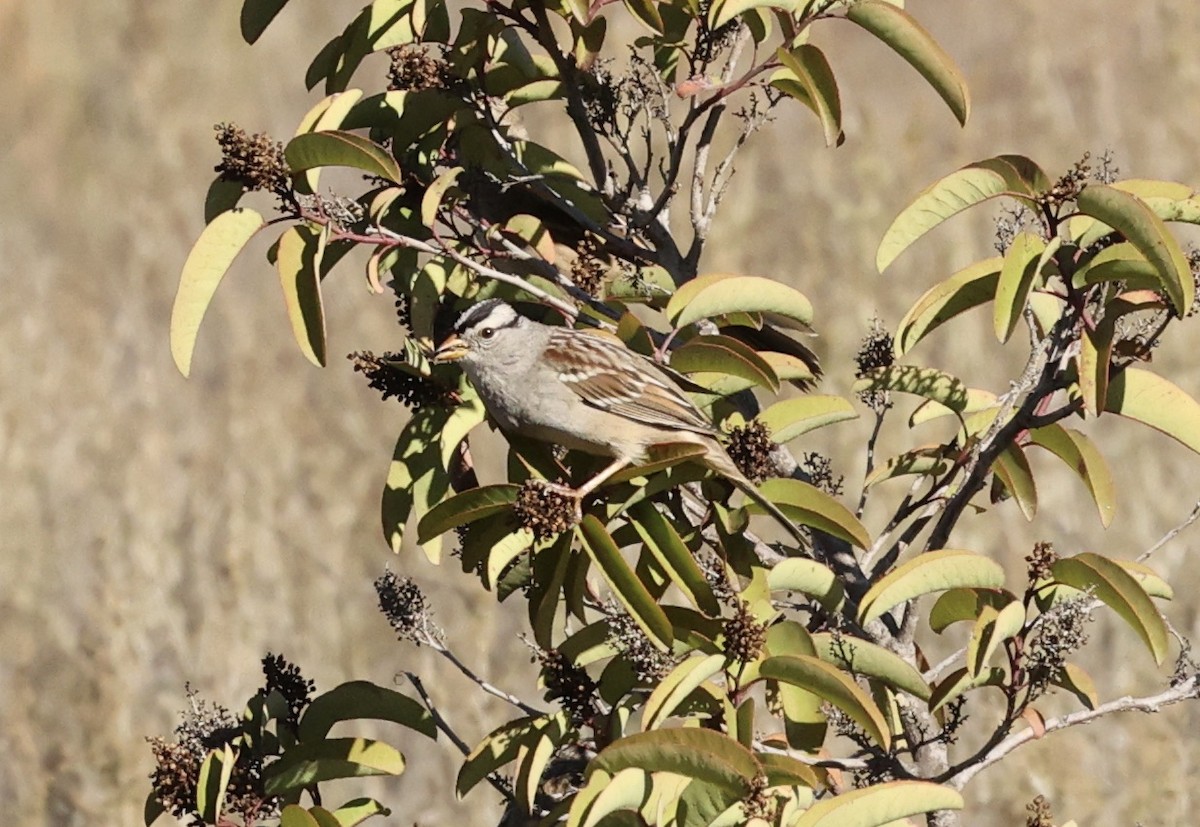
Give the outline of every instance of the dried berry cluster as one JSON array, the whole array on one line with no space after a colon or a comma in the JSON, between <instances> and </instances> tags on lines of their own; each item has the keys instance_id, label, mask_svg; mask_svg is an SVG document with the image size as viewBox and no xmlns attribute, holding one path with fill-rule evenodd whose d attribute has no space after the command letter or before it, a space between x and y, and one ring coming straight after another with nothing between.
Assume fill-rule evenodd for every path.
<instances>
[{"instance_id":1,"label":"dried berry cluster","mask_svg":"<svg viewBox=\"0 0 1200 827\"><path fill-rule=\"evenodd\" d=\"M655 647L635 620L611 600L605 607L605 617L608 624L608 640L619 648L639 679L648 683L655 683L667 675L675 665L675 661L666 653Z\"/></svg>"},{"instance_id":2,"label":"dried berry cluster","mask_svg":"<svg viewBox=\"0 0 1200 827\"><path fill-rule=\"evenodd\" d=\"M761 653L766 641L766 625L756 620L746 603L742 600L736 607L734 615L725 621L723 629L725 640L725 649L727 657L732 661L745 664L753 662Z\"/></svg>"},{"instance_id":3,"label":"dried berry cluster","mask_svg":"<svg viewBox=\"0 0 1200 827\"><path fill-rule=\"evenodd\" d=\"M272 691L278 691L280 695L288 704L288 721L294 729L298 724L300 715L310 702L315 686L314 681L305 679L297 666L289 662L281 655L268 654L262 659L262 666L266 683L261 693L264 697Z\"/></svg>"},{"instance_id":4,"label":"dried berry cluster","mask_svg":"<svg viewBox=\"0 0 1200 827\"><path fill-rule=\"evenodd\" d=\"M605 276L610 267L604 258L601 247L591 236L584 238L577 248L577 256L571 263L571 278L575 285L594 297L602 298Z\"/></svg>"},{"instance_id":5,"label":"dried berry cluster","mask_svg":"<svg viewBox=\"0 0 1200 827\"><path fill-rule=\"evenodd\" d=\"M842 495L844 476L834 474L831 459L817 452L803 454L801 465L802 470L808 475L810 483L824 492L834 497Z\"/></svg>"},{"instance_id":6,"label":"dried berry cluster","mask_svg":"<svg viewBox=\"0 0 1200 827\"><path fill-rule=\"evenodd\" d=\"M1047 542L1037 542L1026 559L1028 581L1031 585L1049 579L1051 575L1051 568L1058 558L1052 544Z\"/></svg>"},{"instance_id":7,"label":"dried berry cluster","mask_svg":"<svg viewBox=\"0 0 1200 827\"><path fill-rule=\"evenodd\" d=\"M391 60L388 72L389 90L418 91L433 88L445 88L448 84L449 67L445 60L431 55L421 46L414 44L407 44L387 50Z\"/></svg>"},{"instance_id":8,"label":"dried berry cluster","mask_svg":"<svg viewBox=\"0 0 1200 827\"><path fill-rule=\"evenodd\" d=\"M1025 664L1029 677L1029 696L1031 701L1042 695L1051 684L1062 674L1067 658L1085 645L1088 639L1086 624L1091 621L1091 608L1092 598L1088 595L1082 595L1055 606L1040 618L1026 651Z\"/></svg>"},{"instance_id":9,"label":"dried berry cluster","mask_svg":"<svg viewBox=\"0 0 1200 827\"><path fill-rule=\"evenodd\" d=\"M725 563L718 555L710 550L704 549L697 557L697 562L716 599L725 604L733 605L737 593L730 581Z\"/></svg>"},{"instance_id":10,"label":"dried berry cluster","mask_svg":"<svg viewBox=\"0 0 1200 827\"><path fill-rule=\"evenodd\" d=\"M768 785L768 778L761 773L751 780L746 796L742 800L744 814L747 820L752 819L761 819L769 822L774 820L776 805L776 799L767 793Z\"/></svg>"},{"instance_id":11,"label":"dried berry cluster","mask_svg":"<svg viewBox=\"0 0 1200 827\"><path fill-rule=\"evenodd\" d=\"M856 377L861 378L877 369L891 366L895 361L893 337L885 330L877 318L873 321L871 330L863 340L856 355ZM860 400L878 414L891 407L890 394L883 390L867 390L858 393Z\"/></svg>"},{"instance_id":12,"label":"dried berry cluster","mask_svg":"<svg viewBox=\"0 0 1200 827\"><path fill-rule=\"evenodd\" d=\"M431 377L421 376L398 369L390 363L403 363L404 355L387 352L378 357L371 351L349 353L347 357L352 361L354 371L363 373L372 389L380 391L383 401L393 397L410 410L420 410L425 407L448 407L454 404L454 392Z\"/></svg>"},{"instance_id":13,"label":"dried berry cluster","mask_svg":"<svg viewBox=\"0 0 1200 827\"><path fill-rule=\"evenodd\" d=\"M241 128L231 124L219 124L214 127L217 133L217 140L222 152L222 161L214 168L224 179L240 182L248 190L263 190L283 196L291 192L291 185L282 142L273 141L265 132L250 136Z\"/></svg>"},{"instance_id":14,"label":"dried berry cluster","mask_svg":"<svg viewBox=\"0 0 1200 827\"><path fill-rule=\"evenodd\" d=\"M767 425L759 420L753 420L743 426L737 426L731 429L727 449L730 457L745 476L752 481L757 483L775 474L774 464L771 458L775 445Z\"/></svg>"},{"instance_id":15,"label":"dried berry cluster","mask_svg":"<svg viewBox=\"0 0 1200 827\"><path fill-rule=\"evenodd\" d=\"M1026 822L1027 827L1055 827L1053 812L1050 804L1044 795L1038 795L1025 807L1028 814Z\"/></svg>"},{"instance_id":16,"label":"dried berry cluster","mask_svg":"<svg viewBox=\"0 0 1200 827\"><path fill-rule=\"evenodd\" d=\"M374 582L380 609L400 639L408 640L418 645L440 636L430 619L427 600L421 589L411 578L399 577L389 569Z\"/></svg>"},{"instance_id":17,"label":"dried berry cluster","mask_svg":"<svg viewBox=\"0 0 1200 827\"><path fill-rule=\"evenodd\" d=\"M586 671L573 663L558 649L538 650L537 657L541 664L547 700L557 700L569 715L576 726L590 724L598 712L596 701L597 684Z\"/></svg>"},{"instance_id":18,"label":"dried berry cluster","mask_svg":"<svg viewBox=\"0 0 1200 827\"><path fill-rule=\"evenodd\" d=\"M1083 156L1074 164L1070 170L1057 180L1047 192L1040 194L1039 202L1051 208L1055 208L1068 201L1074 200L1086 185L1091 176L1092 170L1090 163L1091 152L1085 152Z\"/></svg>"},{"instance_id":19,"label":"dried berry cluster","mask_svg":"<svg viewBox=\"0 0 1200 827\"><path fill-rule=\"evenodd\" d=\"M540 481L530 479L526 481L520 488L513 506L515 515L520 525L532 531L537 538L549 537L570 530L578 521L577 500L550 487Z\"/></svg>"}]
</instances>

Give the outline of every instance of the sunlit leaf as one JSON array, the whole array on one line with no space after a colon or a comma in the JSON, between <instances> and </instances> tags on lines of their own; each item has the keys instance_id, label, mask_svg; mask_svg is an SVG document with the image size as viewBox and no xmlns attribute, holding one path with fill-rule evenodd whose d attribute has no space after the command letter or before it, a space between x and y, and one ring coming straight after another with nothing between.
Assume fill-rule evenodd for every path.
<instances>
[{"instance_id":1,"label":"sunlit leaf","mask_svg":"<svg viewBox=\"0 0 1200 827\"><path fill-rule=\"evenodd\" d=\"M983 687L998 687L1003 686L1006 676L1005 670L997 667L985 668L979 675L972 675L968 669L964 668L957 669L940 682L935 688L929 700L929 710L934 713L941 709L944 705L970 690Z\"/></svg>"},{"instance_id":2,"label":"sunlit leaf","mask_svg":"<svg viewBox=\"0 0 1200 827\"><path fill-rule=\"evenodd\" d=\"M217 287L237 255L251 238L265 225L259 212L246 208L238 208L220 214L207 225L193 246L184 265L173 307L170 326L171 351L177 368L185 377L189 376L196 335Z\"/></svg>"},{"instance_id":3,"label":"sunlit leaf","mask_svg":"<svg viewBox=\"0 0 1200 827\"><path fill-rule=\"evenodd\" d=\"M354 133L337 130L328 130L297 135L285 147L285 158L290 169L295 173L319 167L338 166L355 168L397 183L401 183L401 172L394 158L382 147L368 139Z\"/></svg>"},{"instance_id":4,"label":"sunlit leaf","mask_svg":"<svg viewBox=\"0 0 1200 827\"><path fill-rule=\"evenodd\" d=\"M816 656L826 662L852 673L877 679L894 688L911 694L923 700L928 700L931 690L919 672L899 656L883 647L860 638L845 634L817 633L812 636Z\"/></svg>"},{"instance_id":5,"label":"sunlit leaf","mask_svg":"<svg viewBox=\"0 0 1200 827\"><path fill-rule=\"evenodd\" d=\"M1166 379L1144 370L1129 367L1111 378L1106 401L1105 410L1148 425L1175 439L1194 452L1200 452L1200 404L1180 388Z\"/></svg>"},{"instance_id":6,"label":"sunlit leaf","mask_svg":"<svg viewBox=\"0 0 1200 827\"><path fill-rule=\"evenodd\" d=\"M841 104L836 80L825 56L816 46L804 43L791 50L780 48L777 53L777 57L786 69L790 71L796 80L804 89L807 103L820 120L827 146L838 146L845 140L841 125Z\"/></svg>"},{"instance_id":7,"label":"sunlit leaf","mask_svg":"<svg viewBox=\"0 0 1200 827\"><path fill-rule=\"evenodd\" d=\"M778 392L779 381L772 368L754 349L731 337L720 335L702 335L693 338L671 352L670 368L686 374L703 373L719 373L738 377Z\"/></svg>"},{"instance_id":8,"label":"sunlit leaf","mask_svg":"<svg viewBox=\"0 0 1200 827\"><path fill-rule=\"evenodd\" d=\"M722 671L726 658L722 652L704 657L693 657L682 662L657 684L647 699L643 708L642 728L648 731L658 728L676 709L690 693L710 678Z\"/></svg>"},{"instance_id":9,"label":"sunlit leaf","mask_svg":"<svg viewBox=\"0 0 1200 827\"><path fill-rule=\"evenodd\" d=\"M844 593L841 581L831 569L816 561L802 558L790 558L781 561L770 569L767 575L768 585L771 591L796 591L814 598L829 611L838 611L844 600Z\"/></svg>"},{"instance_id":10,"label":"sunlit leaf","mask_svg":"<svg viewBox=\"0 0 1200 827\"><path fill-rule=\"evenodd\" d=\"M418 526L418 542L423 543L449 530L510 509L515 501L520 486L508 484L498 484L471 489L455 495L443 501L430 510L421 520Z\"/></svg>"},{"instance_id":11,"label":"sunlit leaf","mask_svg":"<svg viewBox=\"0 0 1200 827\"><path fill-rule=\"evenodd\" d=\"M800 292L776 280L763 277L718 273L699 276L683 285L670 299L666 308L667 316L675 327L681 328L702 319L738 312L771 312L794 320L804 325L811 325L813 318L812 303Z\"/></svg>"},{"instance_id":12,"label":"sunlit leaf","mask_svg":"<svg viewBox=\"0 0 1200 827\"><path fill-rule=\"evenodd\" d=\"M464 171L462 167L452 167L441 172L425 191L421 203L421 218L422 224L429 228L433 227L437 219L440 207L449 190L456 184L459 177Z\"/></svg>"},{"instance_id":13,"label":"sunlit leaf","mask_svg":"<svg viewBox=\"0 0 1200 827\"><path fill-rule=\"evenodd\" d=\"M1064 688L1082 702L1087 709L1095 709L1099 704L1099 695L1093 680L1087 672L1075 664L1067 663L1059 673L1051 679L1051 684Z\"/></svg>"},{"instance_id":14,"label":"sunlit leaf","mask_svg":"<svg viewBox=\"0 0 1200 827\"><path fill-rule=\"evenodd\" d=\"M976 621L987 607L998 611L1015 602L1017 598L1011 592L995 589L954 588L940 595L929 612L928 621L932 630L939 634L952 623L964 621Z\"/></svg>"},{"instance_id":15,"label":"sunlit leaf","mask_svg":"<svg viewBox=\"0 0 1200 827\"><path fill-rule=\"evenodd\" d=\"M1102 525L1106 527L1111 523L1116 510L1116 491L1115 482L1108 464L1090 439L1080 432L1056 423L1029 431L1031 442L1053 453L1080 476L1096 504ZM1108 399L1112 399L1111 388Z\"/></svg>"},{"instance_id":16,"label":"sunlit leaf","mask_svg":"<svg viewBox=\"0 0 1200 827\"><path fill-rule=\"evenodd\" d=\"M289 804L283 808L280 814L279 821L279 827L323 827L314 815L299 805L293 804Z\"/></svg>"},{"instance_id":17,"label":"sunlit leaf","mask_svg":"<svg viewBox=\"0 0 1200 827\"><path fill-rule=\"evenodd\" d=\"M714 2L708 10L708 21L710 30L715 31L736 17L753 8L766 8L779 9L785 11L794 11L802 4L797 0L724 0L724 2Z\"/></svg>"},{"instance_id":18,"label":"sunlit leaf","mask_svg":"<svg viewBox=\"0 0 1200 827\"><path fill-rule=\"evenodd\" d=\"M585 550L598 567L615 595L642 629L657 646L668 650L673 639L672 625L660 606L621 555L620 551L605 528L594 515L588 514L576 530Z\"/></svg>"},{"instance_id":19,"label":"sunlit leaf","mask_svg":"<svg viewBox=\"0 0 1200 827\"><path fill-rule=\"evenodd\" d=\"M776 443L786 443L806 433L826 425L857 418L858 414L848 400L841 396L825 395L806 395L797 398L782 400L769 406L758 415L757 419L769 428L771 437Z\"/></svg>"},{"instance_id":20,"label":"sunlit leaf","mask_svg":"<svg viewBox=\"0 0 1200 827\"><path fill-rule=\"evenodd\" d=\"M969 641L966 655L967 669L973 678L982 674L995 651L1003 642L1016 636L1023 629L1026 617L1024 604L1014 600L998 610L990 606L983 606L977 619Z\"/></svg>"},{"instance_id":21,"label":"sunlit leaf","mask_svg":"<svg viewBox=\"0 0 1200 827\"><path fill-rule=\"evenodd\" d=\"M856 393L879 391L895 391L913 394L935 401L957 412L965 410L968 399L966 386L958 378L933 368L923 368L912 365L895 364L873 370L858 378L851 389Z\"/></svg>"},{"instance_id":22,"label":"sunlit leaf","mask_svg":"<svg viewBox=\"0 0 1200 827\"><path fill-rule=\"evenodd\" d=\"M678 729L663 729L626 736L605 748L590 764L589 773L601 771L614 775L624 769L634 767L650 772L671 772L718 786L732 792L744 793L762 768L751 751L733 739L712 730L695 728Z\"/></svg>"},{"instance_id":23,"label":"sunlit leaf","mask_svg":"<svg viewBox=\"0 0 1200 827\"><path fill-rule=\"evenodd\" d=\"M566 827L593 827L601 822L612 823L611 819L605 821L606 817L622 811L636 810L645 805L652 791L651 774L637 767L630 767L611 775L605 772L593 772L588 782L573 799Z\"/></svg>"},{"instance_id":24,"label":"sunlit leaf","mask_svg":"<svg viewBox=\"0 0 1200 827\"><path fill-rule=\"evenodd\" d=\"M995 294L1002 265L1001 258L991 258L971 265L924 293L901 320L897 327L895 344L897 355L904 355L929 333L964 312L992 300Z\"/></svg>"},{"instance_id":25,"label":"sunlit leaf","mask_svg":"<svg viewBox=\"0 0 1200 827\"><path fill-rule=\"evenodd\" d=\"M1038 504L1038 495L1032 471L1024 451L1020 445L1012 443L997 457L993 470L1009 493L1016 501L1024 517L1031 522L1036 515Z\"/></svg>"},{"instance_id":26,"label":"sunlit leaf","mask_svg":"<svg viewBox=\"0 0 1200 827\"><path fill-rule=\"evenodd\" d=\"M283 756L264 770L264 788L268 795L283 795L331 779L384 775L400 775L405 769L404 757L394 748L382 742L361 738L337 738L308 743L301 743L285 752Z\"/></svg>"},{"instance_id":27,"label":"sunlit leaf","mask_svg":"<svg viewBox=\"0 0 1200 827\"><path fill-rule=\"evenodd\" d=\"M352 681L341 685L314 698L304 712L298 728L298 736L303 741L314 741L325 737L334 724L342 721L368 719L390 721L416 731L432 739L438 737L431 714L420 703L394 690L378 686L366 681Z\"/></svg>"},{"instance_id":28,"label":"sunlit leaf","mask_svg":"<svg viewBox=\"0 0 1200 827\"><path fill-rule=\"evenodd\" d=\"M914 815L941 810L961 810L965 805L961 794L951 788L925 781L888 781L837 795L817 802L798 819L792 823L792 827L881 827Z\"/></svg>"},{"instance_id":29,"label":"sunlit leaf","mask_svg":"<svg viewBox=\"0 0 1200 827\"><path fill-rule=\"evenodd\" d=\"M1169 642L1166 625L1147 592L1135 578L1114 561L1093 553L1083 553L1073 557L1060 559L1053 564L1052 571L1055 580L1080 590L1091 590L1096 597L1112 609L1133 628L1149 648L1157 663L1161 664L1166 656Z\"/></svg>"},{"instance_id":30,"label":"sunlit leaf","mask_svg":"<svg viewBox=\"0 0 1200 827\"><path fill-rule=\"evenodd\" d=\"M230 744L226 744L221 748L210 750L202 762L196 780L196 810L206 824L217 824L223 811L226 794L236 762L237 757Z\"/></svg>"},{"instance_id":31,"label":"sunlit leaf","mask_svg":"<svg viewBox=\"0 0 1200 827\"><path fill-rule=\"evenodd\" d=\"M999 342L1008 342L1020 319L1042 260L1042 255L1047 249L1046 242L1038 236L1028 232L1021 232L1014 238L1005 255L997 287L994 308L994 330Z\"/></svg>"},{"instance_id":32,"label":"sunlit leaf","mask_svg":"<svg viewBox=\"0 0 1200 827\"><path fill-rule=\"evenodd\" d=\"M802 524L844 539L862 548L869 548L871 544L869 533L859 520L844 506L834 498L812 485L799 480L788 478L773 478L765 481L758 489L769 500L777 505L790 518ZM758 504L751 502L744 507L752 514L766 513Z\"/></svg>"},{"instance_id":33,"label":"sunlit leaf","mask_svg":"<svg viewBox=\"0 0 1200 827\"><path fill-rule=\"evenodd\" d=\"M550 715L524 717L507 723L495 729L474 748L464 761L456 780L456 793L461 798L488 775L513 761L522 747L536 743L544 731L549 730L555 733L555 740L559 739L569 726L565 712L560 711Z\"/></svg>"},{"instance_id":34,"label":"sunlit leaf","mask_svg":"<svg viewBox=\"0 0 1200 827\"><path fill-rule=\"evenodd\" d=\"M386 817L391 814L391 810L385 807L379 802L373 799L364 797L350 800L333 811L333 815L341 827L354 827L371 817L377 815Z\"/></svg>"},{"instance_id":35,"label":"sunlit leaf","mask_svg":"<svg viewBox=\"0 0 1200 827\"><path fill-rule=\"evenodd\" d=\"M699 610L711 616L720 615L720 606L712 592L712 588L691 552L683 542L673 524L650 503L642 502L630 510L631 522L649 551L675 584Z\"/></svg>"},{"instance_id":36,"label":"sunlit leaf","mask_svg":"<svg viewBox=\"0 0 1200 827\"><path fill-rule=\"evenodd\" d=\"M885 718L868 694L860 688L849 674L815 657L801 655L768 657L760 666L760 673L763 677L788 683L809 691L823 698L841 710L865 730L868 735L885 749L890 747L891 735Z\"/></svg>"},{"instance_id":37,"label":"sunlit leaf","mask_svg":"<svg viewBox=\"0 0 1200 827\"><path fill-rule=\"evenodd\" d=\"M319 367L326 364L326 334L323 305L320 288L320 273L323 244L321 232L306 225L293 225L280 236L277 251L276 266L294 338L306 359Z\"/></svg>"},{"instance_id":38,"label":"sunlit leaf","mask_svg":"<svg viewBox=\"0 0 1200 827\"><path fill-rule=\"evenodd\" d=\"M860 622L865 623L880 616L900 604L925 594L956 588L1000 588L1005 580L1003 567L991 559L969 551L947 549L925 553L899 566L874 583L860 602Z\"/></svg>"},{"instance_id":39,"label":"sunlit leaf","mask_svg":"<svg viewBox=\"0 0 1200 827\"><path fill-rule=\"evenodd\" d=\"M902 453L877 464L864 480L864 487L870 487L887 480L910 475L940 475L948 469L955 456L955 450L941 444L926 446Z\"/></svg>"}]
</instances>

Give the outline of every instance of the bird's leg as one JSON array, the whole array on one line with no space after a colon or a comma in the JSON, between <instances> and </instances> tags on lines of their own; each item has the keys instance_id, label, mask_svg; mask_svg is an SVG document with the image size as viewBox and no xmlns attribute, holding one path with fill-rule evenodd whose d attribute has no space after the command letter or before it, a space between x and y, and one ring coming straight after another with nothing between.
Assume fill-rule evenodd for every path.
<instances>
[{"instance_id":1,"label":"bird's leg","mask_svg":"<svg viewBox=\"0 0 1200 827\"><path fill-rule=\"evenodd\" d=\"M622 457L615 460L585 483L577 488L573 488L558 483L544 482L546 488L574 500L577 521L582 520L582 500L611 477L631 464L631 459Z\"/></svg>"}]
</instances>

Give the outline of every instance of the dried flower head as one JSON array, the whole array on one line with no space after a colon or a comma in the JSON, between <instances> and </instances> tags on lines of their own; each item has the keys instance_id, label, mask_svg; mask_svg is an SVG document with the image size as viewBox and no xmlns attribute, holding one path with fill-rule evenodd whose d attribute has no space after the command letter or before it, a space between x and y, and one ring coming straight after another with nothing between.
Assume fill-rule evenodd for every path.
<instances>
[{"instance_id":1,"label":"dried flower head","mask_svg":"<svg viewBox=\"0 0 1200 827\"><path fill-rule=\"evenodd\" d=\"M895 361L893 336L885 330L879 319L873 319L871 329L862 342L856 356L856 377L861 378L878 369L891 366ZM890 393L885 390L866 390L858 393L859 398L878 415L891 406Z\"/></svg>"},{"instance_id":2,"label":"dried flower head","mask_svg":"<svg viewBox=\"0 0 1200 827\"><path fill-rule=\"evenodd\" d=\"M1031 702L1042 695L1062 674L1068 657L1086 644L1088 639L1086 624L1092 620L1091 610L1092 596L1084 594L1055 605L1042 616L1026 645L1025 664L1029 677L1029 698Z\"/></svg>"},{"instance_id":3,"label":"dried flower head","mask_svg":"<svg viewBox=\"0 0 1200 827\"><path fill-rule=\"evenodd\" d=\"M1025 807L1028 814L1026 823L1027 827L1055 827L1052 807L1044 795L1038 795Z\"/></svg>"},{"instance_id":4,"label":"dried flower head","mask_svg":"<svg viewBox=\"0 0 1200 827\"><path fill-rule=\"evenodd\" d=\"M1054 183L1048 191L1039 195L1038 199L1040 203L1053 209L1060 207L1065 202L1074 200L1086 185L1091 176L1092 168L1090 164L1091 153L1086 151L1081 158L1062 176Z\"/></svg>"},{"instance_id":5,"label":"dried flower head","mask_svg":"<svg viewBox=\"0 0 1200 827\"><path fill-rule=\"evenodd\" d=\"M842 494L844 477L834 473L831 459L817 452L810 452L803 455L800 468L808 475L810 483L824 492L835 497Z\"/></svg>"},{"instance_id":6,"label":"dried flower head","mask_svg":"<svg viewBox=\"0 0 1200 827\"><path fill-rule=\"evenodd\" d=\"M274 655L268 652L261 662L266 682L261 694L265 696L272 691L278 691L280 695L288 704L288 722L294 727L298 725L300 715L310 702L315 686L314 681L305 679L301 673L299 667L286 660L282 655Z\"/></svg>"},{"instance_id":7,"label":"dried flower head","mask_svg":"<svg viewBox=\"0 0 1200 827\"><path fill-rule=\"evenodd\" d=\"M776 445L772 439L768 425L756 419L742 426L737 426L731 429L727 449L730 457L747 478L757 483L775 474L774 464L771 455Z\"/></svg>"},{"instance_id":8,"label":"dried flower head","mask_svg":"<svg viewBox=\"0 0 1200 827\"><path fill-rule=\"evenodd\" d=\"M348 354L347 358L353 362L353 371L363 373L372 389L380 391L383 401L393 397L410 410L420 410L427 406L446 408L453 406L457 400L455 392L432 377L420 375L400 369L399 365L405 362L404 354L386 352L378 357L371 351L361 351Z\"/></svg>"},{"instance_id":9,"label":"dried flower head","mask_svg":"<svg viewBox=\"0 0 1200 827\"><path fill-rule=\"evenodd\" d=\"M240 182L246 190L265 190L282 196L290 194L292 189L282 142L273 141L265 132L250 136L241 128L232 124L219 124L214 127L217 133L217 140L222 152L222 161L214 168L224 179Z\"/></svg>"},{"instance_id":10,"label":"dried flower head","mask_svg":"<svg viewBox=\"0 0 1200 827\"><path fill-rule=\"evenodd\" d=\"M578 523L578 502L575 498L560 492L540 481L531 479L522 484L513 506L515 515L519 524L533 532L538 539L548 537L568 531Z\"/></svg>"},{"instance_id":11,"label":"dried flower head","mask_svg":"<svg viewBox=\"0 0 1200 827\"><path fill-rule=\"evenodd\" d=\"M576 249L577 256L571 263L571 278L575 285L594 297L601 298L603 294L605 277L610 269L601 247L592 236L586 236Z\"/></svg>"},{"instance_id":12,"label":"dried flower head","mask_svg":"<svg viewBox=\"0 0 1200 827\"><path fill-rule=\"evenodd\" d=\"M656 682L667 675L675 665L675 661L666 653L657 648L650 640L637 622L614 601L610 600L605 607L605 617L608 624L608 640L621 650L624 657L631 665L640 680L650 683Z\"/></svg>"},{"instance_id":13,"label":"dried flower head","mask_svg":"<svg viewBox=\"0 0 1200 827\"><path fill-rule=\"evenodd\" d=\"M389 569L374 582L380 609L400 639L408 640L418 645L442 638L442 633L431 620L427 599L420 588L411 578L398 576Z\"/></svg>"},{"instance_id":14,"label":"dried flower head","mask_svg":"<svg viewBox=\"0 0 1200 827\"><path fill-rule=\"evenodd\" d=\"M596 683L586 671L572 662L558 649L540 650L535 653L542 666L542 674L546 689L546 700L557 700L569 715L576 726L589 725L598 712L596 697L598 688Z\"/></svg>"},{"instance_id":15,"label":"dried flower head","mask_svg":"<svg viewBox=\"0 0 1200 827\"><path fill-rule=\"evenodd\" d=\"M443 58L432 55L421 45L413 44L405 44L387 50L391 60L388 72L389 90L416 91L434 88L445 88L448 84L449 66Z\"/></svg>"},{"instance_id":16,"label":"dried flower head","mask_svg":"<svg viewBox=\"0 0 1200 827\"><path fill-rule=\"evenodd\" d=\"M747 603L740 600L733 616L726 620L724 624L725 649L727 657L732 661L745 664L753 662L761 653L766 641L766 625L756 620Z\"/></svg>"},{"instance_id":17,"label":"dried flower head","mask_svg":"<svg viewBox=\"0 0 1200 827\"><path fill-rule=\"evenodd\" d=\"M768 780L765 774L759 774L752 779L748 787L747 793L742 800L744 816L748 819L760 819L770 822L774 821L777 802L774 796L768 794Z\"/></svg>"},{"instance_id":18,"label":"dried flower head","mask_svg":"<svg viewBox=\"0 0 1200 827\"><path fill-rule=\"evenodd\" d=\"M1049 579L1051 574L1051 568L1058 558L1052 543L1046 542L1037 542L1026 559L1028 582L1032 584Z\"/></svg>"}]
</instances>

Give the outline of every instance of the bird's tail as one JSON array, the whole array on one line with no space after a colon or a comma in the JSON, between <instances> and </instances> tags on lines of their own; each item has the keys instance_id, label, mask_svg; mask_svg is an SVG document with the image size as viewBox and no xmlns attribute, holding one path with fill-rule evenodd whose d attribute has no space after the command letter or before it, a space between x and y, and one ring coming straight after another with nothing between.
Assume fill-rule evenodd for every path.
<instances>
[{"instance_id":1,"label":"bird's tail","mask_svg":"<svg viewBox=\"0 0 1200 827\"><path fill-rule=\"evenodd\" d=\"M779 507L764 496L758 489L741 471L721 446L716 444L717 451L710 449L704 463L714 471L730 480L738 488L776 521L803 548L808 548L811 544L811 539Z\"/></svg>"}]
</instances>

